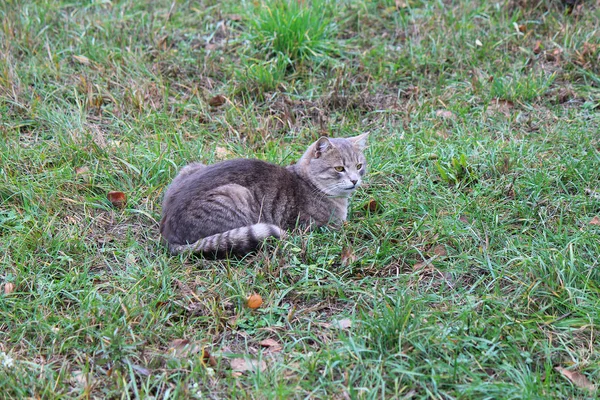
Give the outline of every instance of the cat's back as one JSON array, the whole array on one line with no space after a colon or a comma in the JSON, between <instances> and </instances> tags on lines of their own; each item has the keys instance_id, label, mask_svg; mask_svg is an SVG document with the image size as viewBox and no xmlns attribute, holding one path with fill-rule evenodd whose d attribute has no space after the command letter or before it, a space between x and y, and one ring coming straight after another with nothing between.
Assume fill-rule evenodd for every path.
<instances>
[{"instance_id":1,"label":"cat's back","mask_svg":"<svg viewBox=\"0 0 600 400\"><path fill-rule=\"evenodd\" d=\"M268 185L277 184L288 183L295 178L292 173L283 167L260 160L254 159L233 159L207 166L185 177L182 183L189 189L195 188L201 190L207 190L215 188L219 186L230 184L237 184L246 187L268 184Z\"/></svg>"}]
</instances>

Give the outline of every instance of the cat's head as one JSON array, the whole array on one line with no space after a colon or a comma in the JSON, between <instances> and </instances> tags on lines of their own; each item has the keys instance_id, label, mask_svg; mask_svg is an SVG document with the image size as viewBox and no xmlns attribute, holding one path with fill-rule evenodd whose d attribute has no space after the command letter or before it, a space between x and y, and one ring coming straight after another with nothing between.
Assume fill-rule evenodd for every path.
<instances>
[{"instance_id":1,"label":"cat's head","mask_svg":"<svg viewBox=\"0 0 600 400\"><path fill-rule=\"evenodd\" d=\"M310 146L303 156L299 163L305 176L318 188L328 196L341 197L348 197L358 188L366 171L366 160L363 153L367 142L368 132L358 136L347 138L332 138L322 137Z\"/></svg>"}]
</instances>

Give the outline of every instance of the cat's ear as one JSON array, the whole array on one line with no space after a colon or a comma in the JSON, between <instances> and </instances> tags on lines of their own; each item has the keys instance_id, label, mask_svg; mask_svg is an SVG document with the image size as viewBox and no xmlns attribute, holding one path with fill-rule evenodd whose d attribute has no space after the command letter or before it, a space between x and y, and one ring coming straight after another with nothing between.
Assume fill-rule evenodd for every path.
<instances>
[{"instance_id":1,"label":"cat's ear","mask_svg":"<svg viewBox=\"0 0 600 400\"><path fill-rule=\"evenodd\" d=\"M315 153L313 157L318 158L324 153L331 149L332 145L328 138L326 137L322 137L318 139L318 140L315 144Z\"/></svg>"},{"instance_id":2,"label":"cat's ear","mask_svg":"<svg viewBox=\"0 0 600 400\"><path fill-rule=\"evenodd\" d=\"M366 132L362 134L357 136L348 138L356 148L362 151L363 150L367 147L367 141L369 133L370 132Z\"/></svg>"}]
</instances>

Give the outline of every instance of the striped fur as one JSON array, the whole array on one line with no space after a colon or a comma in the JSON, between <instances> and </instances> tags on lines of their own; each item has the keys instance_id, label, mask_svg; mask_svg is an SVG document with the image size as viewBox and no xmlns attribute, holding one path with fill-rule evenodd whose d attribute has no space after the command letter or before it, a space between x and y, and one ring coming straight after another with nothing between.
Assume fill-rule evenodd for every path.
<instances>
[{"instance_id":1,"label":"striped fur","mask_svg":"<svg viewBox=\"0 0 600 400\"><path fill-rule=\"evenodd\" d=\"M172 254L177 254L185 252L210 254L223 257L232 254L245 254L255 249L266 239L272 237L279 239L285 237L285 232L277 226L272 224L259 223L253 225L237 228L210 236L201 239L192 244L180 245L169 245L169 249Z\"/></svg>"},{"instance_id":2,"label":"striped fur","mask_svg":"<svg viewBox=\"0 0 600 400\"><path fill-rule=\"evenodd\" d=\"M340 226L347 216L348 199L361 182L366 169L363 152L367 136L364 134L353 138L321 138L309 147L297 164L285 168L258 160L239 159L226 161L208 166L198 163L191 164L183 168L166 191L163 201L163 213L160 225L160 231L172 254L191 252L220 257L245 254L257 248L268 237L282 238L286 230L297 226L310 227L327 225Z\"/></svg>"}]
</instances>

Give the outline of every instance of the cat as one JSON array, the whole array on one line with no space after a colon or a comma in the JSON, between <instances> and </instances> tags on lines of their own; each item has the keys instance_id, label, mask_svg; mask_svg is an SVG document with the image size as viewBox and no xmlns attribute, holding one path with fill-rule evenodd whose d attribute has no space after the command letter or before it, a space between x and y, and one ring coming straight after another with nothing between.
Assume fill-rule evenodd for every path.
<instances>
[{"instance_id":1,"label":"cat","mask_svg":"<svg viewBox=\"0 0 600 400\"><path fill-rule=\"evenodd\" d=\"M368 132L358 136L346 138L332 138L322 137L310 145L298 162L287 167L280 166L254 159L236 159L217 163L209 166L199 163L193 163L182 168L166 191L163 200L160 234L172 254L189 252L215 256L221 258L231 255L243 255L253 251L268 237L283 238L288 230L299 226L311 228L327 225L338 227L347 219L348 198L359 186L366 171L366 160L363 152L366 147Z\"/></svg>"}]
</instances>

